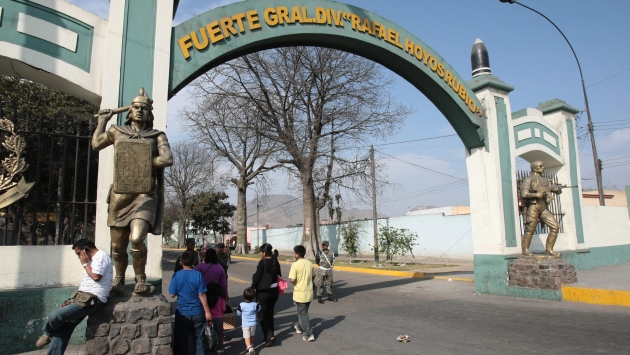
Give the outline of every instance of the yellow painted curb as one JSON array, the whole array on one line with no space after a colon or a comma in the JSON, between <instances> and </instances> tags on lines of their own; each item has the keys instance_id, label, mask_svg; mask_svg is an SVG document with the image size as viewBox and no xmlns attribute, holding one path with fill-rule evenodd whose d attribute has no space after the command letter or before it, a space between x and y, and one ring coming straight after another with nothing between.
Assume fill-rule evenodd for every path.
<instances>
[{"instance_id":1,"label":"yellow painted curb","mask_svg":"<svg viewBox=\"0 0 630 355\"><path fill-rule=\"evenodd\" d=\"M564 286L563 284L562 289L563 300L573 302L579 302L593 304L606 305L623 306L630 307L630 291L600 289L576 287L572 286Z\"/></svg>"},{"instance_id":2,"label":"yellow painted curb","mask_svg":"<svg viewBox=\"0 0 630 355\"><path fill-rule=\"evenodd\" d=\"M393 276L407 278L429 279L466 282L474 282L475 280L471 278L456 277L444 276L428 275L423 272L406 271L384 270L375 269L357 268L342 266L335 266L333 270L360 273L388 276ZM238 256L232 256L233 258L244 260L256 261L260 259ZM292 264L292 262L282 261L278 261L282 264ZM319 268L319 265L313 264L314 268Z\"/></svg>"}]
</instances>

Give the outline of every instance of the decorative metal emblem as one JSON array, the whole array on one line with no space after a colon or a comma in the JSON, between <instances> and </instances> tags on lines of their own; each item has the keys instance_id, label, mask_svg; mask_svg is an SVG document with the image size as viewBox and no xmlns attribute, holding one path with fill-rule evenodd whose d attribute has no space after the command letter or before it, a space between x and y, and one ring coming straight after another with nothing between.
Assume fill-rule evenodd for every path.
<instances>
[{"instance_id":1,"label":"decorative metal emblem","mask_svg":"<svg viewBox=\"0 0 630 355\"><path fill-rule=\"evenodd\" d=\"M0 209L10 206L25 197L34 186L35 182L27 183L22 176L23 173L28 167L23 156L23 152L26 146L25 138L15 133L14 124L8 119L0 118L0 130L4 131L8 133L2 144L10 153L8 157L1 161L2 169L0 173L0 192L8 190L0 196Z\"/></svg>"},{"instance_id":2,"label":"decorative metal emblem","mask_svg":"<svg viewBox=\"0 0 630 355\"><path fill-rule=\"evenodd\" d=\"M114 192L121 194L147 194L151 192L153 188L152 167L152 148L151 144L148 140L140 139L121 139L115 142L114 181Z\"/></svg>"}]
</instances>

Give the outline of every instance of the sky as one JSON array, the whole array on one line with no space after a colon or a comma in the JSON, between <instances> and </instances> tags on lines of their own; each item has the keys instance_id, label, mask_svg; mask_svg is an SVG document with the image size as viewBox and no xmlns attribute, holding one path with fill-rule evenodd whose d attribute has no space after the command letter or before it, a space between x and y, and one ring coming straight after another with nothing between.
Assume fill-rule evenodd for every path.
<instances>
[{"instance_id":1,"label":"sky","mask_svg":"<svg viewBox=\"0 0 630 355\"><path fill-rule=\"evenodd\" d=\"M484 41L489 53L492 74L516 88L509 96L513 111L531 107L556 97L583 111L585 107L578 67L569 47L557 30L541 16L516 4L505 4L495 0L445 0L439 1L417 0L344 0L349 4L363 8L384 17L411 32L436 51L465 79L471 79L470 51L477 37ZM622 189L630 183L630 111L630 50L627 39L630 35L630 1L622 0L520 0L524 4L546 15L562 30L573 46L581 65L594 127L598 154L603 163L603 182L605 187ZM464 148L458 136L399 144L390 143L454 134L454 130L444 117L426 97L407 82L392 73L396 80L392 93L400 101L414 109L403 126L386 141L365 143L375 144L378 158L386 162L388 179L396 186L387 190L377 204L378 212L391 216L399 215L416 206L469 205L468 185L451 178L430 172L417 166L428 168L462 179L467 179ZM585 133L586 113L580 113L578 121L580 159L583 189L596 188L590 139ZM178 114L188 97L185 89L169 101L167 135L172 142L184 141L189 135L182 127ZM181 0L174 22L175 25L213 8L235 2L228 0ZM107 19L109 0L71 0L77 5ZM282 174L273 174L275 193L286 193L286 185ZM528 163L518 160L517 169L528 170ZM228 187L227 191L235 202L236 190ZM452 188L435 188L453 181ZM370 206L352 205L359 208L371 208Z\"/></svg>"}]
</instances>

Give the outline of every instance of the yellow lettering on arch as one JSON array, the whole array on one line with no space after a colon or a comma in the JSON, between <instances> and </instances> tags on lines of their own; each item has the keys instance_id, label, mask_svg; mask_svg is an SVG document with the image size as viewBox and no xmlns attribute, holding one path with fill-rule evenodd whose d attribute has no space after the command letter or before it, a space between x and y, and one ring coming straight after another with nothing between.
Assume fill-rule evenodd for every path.
<instances>
[{"instance_id":1,"label":"yellow lettering on arch","mask_svg":"<svg viewBox=\"0 0 630 355\"><path fill-rule=\"evenodd\" d=\"M355 14L352 14L351 16L352 20L351 21L353 30L357 30L361 31L361 20L359 16Z\"/></svg>"},{"instance_id":2,"label":"yellow lettering on arch","mask_svg":"<svg viewBox=\"0 0 630 355\"><path fill-rule=\"evenodd\" d=\"M442 63L438 63L437 72L438 76L442 78L444 77L444 65Z\"/></svg>"},{"instance_id":3,"label":"yellow lettering on arch","mask_svg":"<svg viewBox=\"0 0 630 355\"><path fill-rule=\"evenodd\" d=\"M424 53L424 51L422 47L418 45L415 45L414 48L414 53L416 57L419 61L422 61Z\"/></svg>"},{"instance_id":4,"label":"yellow lettering on arch","mask_svg":"<svg viewBox=\"0 0 630 355\"><path fill-rule=\"evenodd\" d=\"M197 36L197 31L193 31L190 35L195 48L198 50L202 50L206 48L209 44L208 35L207 37L206 31L204 27L199 28L199 32L203 41L204 42L200 42Z\"/></svg>"},{"instance_id":5,"label":"yellow lettering on arch","mask_svg":"<svg viewBox=\"0 0 630 355\"><path fill-rule=\"evenodd\" d=\"M185 59L191 58L190 57L189 49L194 45L189 41L191 40L191 36L190 35L186 35L181 38L178 41L180 48Z\"/></svg>"},{"instance_id":6,"label":"yellow lettering on arch","mask_svg":"<svg viewBox=\"0 0 630 355\"><path fill-rule=\"evenodd\" d=\"M379 32L378 37L379 39L383 39L385 40L387 36L386 33L386 27L381 25L379 27Z\"/></svg>"},{"instance_id":7,"label":"yellow lettering on arch","mask_svg":"<svg viewBox=\"0 0 630 355\"><path fill-rule=\"evenodd\" d=\"M264 12L264 17L265 21L268 25L272 27L275 26L279 23L278 17L276 14L276 10L273 8L266 8Z\"/></svg>"},{"instance_id":8,"label":"yellow lettering on arch","mask_svg":"<svg viewBox=\"0 0 630 355\"><path fill-rule=\"evenodd\" d=\"M245 14L243 13L239 13L232 16L232 19L237 22L237 25L239 29L240 33L246 32L243 24L243 19L245 18Z\"/></svg>"},{"instance_id":9,"label":"yellow lettering on arch","mask_svg":"<svg viewBox=\"0 0 630 355\"><path fill-rule=\"evenodd\" d=\"M288 23L290 23L290 21L288 17L289 12L288 8L283 6L280 6L276 8L277 10L279 22L279 24Z\"/></svg>"},{"instance_id":10,"label":"yellow lettering on arch","mask_svg":"<svg viewBox=\"0 0 630 355\"><path fill-rule=\"evenodd\" d=\"M323 24L327 22L328 21L327 16L328 18L326 9L320 7L316 7L315 9L316 15L315 14L316 18L315 19L318 24Z\"/></svg>"},{"instance_id":11,"label":"yellow lettering on arch","mask_svg":"<svg viewBox=\"0 0 630 355\"><path fill-rule=\"evenodd\" d=\"M238 33L234 27L233 26L233 21L231 17L225 17L227 18L223 18L219 21L222 29L223 35L224 33L225 38L229 38L230 34L235 35Z\"/></svg>"},{"instance_id":12,"label":"yellow lettering on arch","mask_svg":"<svg viewBox=\"0 0 630 355\"><path fill-rule=\"evenodd\" d=\"M366 32L367 32L371 35L374 36L374 32L372 31L372 27L368 18L365 18L363 24L361 31L365 33Z\"/></svg>"},{"instance_id":13,"label":"yellow lettering on arch","mask_svg":"<svg viewBox=\"0 0 630 355\"><path fill-rule=\"evenodd\" d=\"M292 11L292 16L290 21L291 21L290 23L300 22L300 23L304 22L299 9L297 6L293 6Z\"/></svg>"},{"instance_id":14,"label":"yellow lettering on arch","mask_svg":"<svg viewBox=\"0 0 630 355\"><path fill-rule=\"evenodd\" d=\"M259 21L258 13L255 9L246 13L248 23L250 31L252 30L261 28L261 25Z\"/></svg>"},{"instance_id":15,"label":"yellow lettering on arch","mask_svg":"<svg viewBox=\"0 0 630 355\"><path fill-rule=\"evenodd\" d=\"M214 21L214 22L209 23L206 27L208 34L209 34L211 43L213 44L223 39L224 38L221 32L218 21Z\"/></svg>"}]
</instances>

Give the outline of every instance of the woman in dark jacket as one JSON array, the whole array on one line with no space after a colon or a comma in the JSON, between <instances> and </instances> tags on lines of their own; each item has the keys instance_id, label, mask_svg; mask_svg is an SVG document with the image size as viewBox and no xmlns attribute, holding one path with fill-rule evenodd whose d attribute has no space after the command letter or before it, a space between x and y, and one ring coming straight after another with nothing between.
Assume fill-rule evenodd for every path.
<instances>
[{"instance_id":1,"label":"woman in dark jacket","mask_svg":"<svg viewBox=\"0 0 630 355\"><path fill-rule=\"evenodd\" d=\"M256 290L256 301L261 305L260 322L262 328L264 340L266 346L271 346L275 340L274 329L274 308L278 298L278 285L277 280L278 276L282 276L279 262L278 261L278 251L273 249L270 244L265 243L260 247L261 255L261 259L258 264L257 269L253 277L252 283L251 287Z\"/></svg>"}]
</instances>

